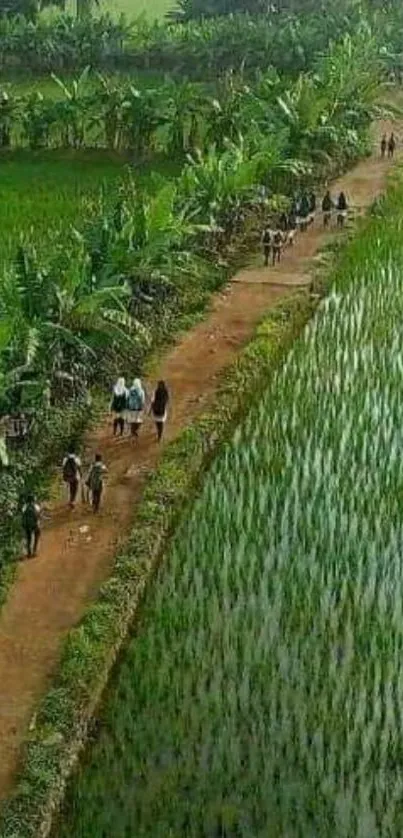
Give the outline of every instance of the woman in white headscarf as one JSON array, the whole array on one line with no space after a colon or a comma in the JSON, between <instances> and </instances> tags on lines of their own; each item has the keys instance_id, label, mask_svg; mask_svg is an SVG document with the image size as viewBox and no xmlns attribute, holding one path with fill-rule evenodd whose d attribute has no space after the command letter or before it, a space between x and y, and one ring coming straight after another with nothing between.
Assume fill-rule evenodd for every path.
<instances>
[{"instance_id":1,"label":"woman in white headscarf","mask_svg":"<svg viewBox=\"0 0 403 838\"><path fill-rule=\"evenodd\" d=\"M146 396L140 379L136 378L133 383L128 392L127 399L127 403L126 420L131 429L131 433L133 437L138 437L139 430L143 421L143 411L144 409Z\"/></svg>"},{"instance_id":2,"label":"woman in white headscarf","mask_svg":"<svg viewBox=\"0 0 403 838\"><path fill-rule=\"evenodd\" d=\"M114 414L113 431L116 437L119 428L120 431L120 436L122 436L124 432L125 420L124 418L127 405L127 391L125 383L125 379L121 376L117 381L113 389L112 399L110 408L112 413Z\"/></svg>"}]
</instances>

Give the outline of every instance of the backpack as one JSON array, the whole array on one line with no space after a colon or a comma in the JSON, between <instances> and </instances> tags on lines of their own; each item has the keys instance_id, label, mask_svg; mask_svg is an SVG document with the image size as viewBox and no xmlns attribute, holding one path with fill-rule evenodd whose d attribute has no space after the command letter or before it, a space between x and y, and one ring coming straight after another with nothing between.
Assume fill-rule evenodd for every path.
<instances>
[{"instance_id":1,"label":"backpack","mask_svg":"<svg viewBox=\"0 0 403 838\"><path fill-rule=\"evenodd\" d=\"M96 463L92 466L87 482L88 488L92 491L96 491L102 488L103 482L103 476L104 468L103 463Z\"/></svg>"},{"instance_id":2,"label":"backpack","mask_svg":"<svg viewBox=\"0 0 403 838\"><path fill-rule=\"evenodd\" d=\"M72 455L67 458L63 467L63 480L68 483L72 482L77 479L78 468L75 456Z\"/></svg>"},{"instance_id":3,"label":"backpack","mask_svg":"<svg viewBox=\"0 0 403 838\"><path fill-rule=\"evenodd\" d=\"M131 389L128 395L127 406L130 411L139 411L143 409L144 405L144 399L137 389Z\"/></svg>"},{"instance_id":4,"label":"backpack","mask_svg":"<svg viewBox=\"0 0 403 838\"><path fill-rule=\"evenodd\" d=\"M35 503L30 502L25 505L23 509L22 516L22 521L24 529L31 531L37 529L39 520L39 513L37 507Z\"/></svg>"},{"instance_id":5,"label":"backpack","mask_svg":"<svg viewBox=\"0 0 403 838\"><path fill-rule=\"evenodd\" d=\"M270 246L271 242L272 236L270 231L265 231L263 235L263 244L266 246Z\"/></svg>"}]
</instances>

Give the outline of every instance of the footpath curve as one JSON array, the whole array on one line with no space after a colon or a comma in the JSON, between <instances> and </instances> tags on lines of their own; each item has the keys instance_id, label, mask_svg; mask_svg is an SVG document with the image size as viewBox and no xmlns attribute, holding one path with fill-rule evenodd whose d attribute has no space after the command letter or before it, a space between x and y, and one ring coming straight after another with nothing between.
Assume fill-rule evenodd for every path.
<instances>
[{"instance_id":1,"label":"footpath curve","mask_svg":"<svg viewBox=\"0 0 403 838\"><path fill-rule=\"evenodd\" d=\"M10 792L18 767L20 747L37 704L48 687L59 658L62 643L66 635L79 621L86 607L110 572L118 546L128 536L136 502L139 498L147 475L156 465L163 445L172 440L207 406L216 387L217 377L235 358L240 348L247 342L264 313L299 286L309 283L312 261L333 234L323 232L319 219L308 232L299 236L293 248L287 251L280 266L273 269L256 267L240 272L214 300L206 319L182 337L161 361L154 379L166 379L172 394L172 402L165 443L157 446L153 426L147 422L137 445L128 439L113 441L107 416L87 440L87 457L96 450L102 451L109 469L109 478L104 507L97 519L84 507L71 512L66 509L65 499L59 498L48 506L50 521L43 531L39 558L19 564L17 577L0 614L0 800ZM393 127L389 122L379 122L374 129L376 148L372 157L362 162L332 185L334 191L343 189L359 212L363 212L385 189L390 163L379 159L378 148L380 135Z\"/></svg>"}]
</instances>

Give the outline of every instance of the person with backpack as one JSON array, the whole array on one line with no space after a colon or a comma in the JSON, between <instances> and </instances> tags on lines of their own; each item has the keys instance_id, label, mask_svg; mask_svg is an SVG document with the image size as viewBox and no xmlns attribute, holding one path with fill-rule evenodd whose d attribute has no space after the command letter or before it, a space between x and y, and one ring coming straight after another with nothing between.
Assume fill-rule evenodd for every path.
<instances>
[{"instance_id":1,"label":"person with backpack","mask_svg":"<svg viewBox=\"0 0 403 838\"><path fill-rule=\"evenodd\" d=\"M91 500L94 513L98 513L103 492L104 478L107 473L107 468L103 462L101 454L96 454L95 460L90 469L86 482L86 484L91 494Z\"/></svg>"},{"instance_id":2,"label":"person with backpack","mask_svg":"<svg viewBox=\"0 0 403 838\"><path fill-rule=\"evenodd\" d=\"M74 508L76 501L77 495L82 474L82 470L80 458L72 451L65 457L63 464L63 479L69 489L69 504L71 508Z\"/></svg>"},{"instance_id":3,"label":"person with backpack","mask_svg":"<svg viewBox=\"0 0 403 838\"><path fill-rule=\"evenodd\" d=\"M130 428L132 436L137 438L143 419L143 411L144 409L146 396L140 379L136 378L128 392L127 399L127 404L126 421Z\"/></svg>"},{"instance_id":4,"label":"person with backpack","mask_svg":"<svg viewBox=\"0 0 403 838\"><path fill-rule=\"evenodd\" d=\"M110 409L114 415L113 428L113 433L115 437L119 428L120 431L120 436L123 436L125 424L124 417L127 405L127 391L124 377L120 377L117 381L114 387Z\"/></svg>"},{"instance_id":5,"label":"person with backpack","mask_svg":"<svg viewBox=\"0 0 403 838\"><path fill-rule=\"evenodd\" d=\"M151 412L153 416L157 432L157 437L159 443L161 441L167 416L167 407L169 400L169 393L164 381L159 381L155 391L151 407Z\"/></svg>"},{"instance_id":6,"label":"person with backpack","mask_svg":"<svg viewBox=\"0 0 403 838\"><path fill-rule=\"evenodd\" d=\"M22 506L22 526L27 547L27 558L36 557L40 538L40 516L41 512L40 507L36 502L35 497L31 492L27 497L26 503Z\"/></svg>"}]
</instances>

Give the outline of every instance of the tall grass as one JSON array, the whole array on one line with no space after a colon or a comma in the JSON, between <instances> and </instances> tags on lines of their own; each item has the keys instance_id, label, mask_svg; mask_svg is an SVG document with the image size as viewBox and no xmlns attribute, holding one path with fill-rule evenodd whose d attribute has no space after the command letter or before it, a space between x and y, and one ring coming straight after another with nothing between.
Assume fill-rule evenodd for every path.
<instances>
[{"instance_id":1,"label":"tall grass","mask_svg":"<svg viewBox=\"0 0 403 838\"><path fill-rule=\"evenodd\" d=\"M208 474L201 495L184 522L148 599L137 631L128 648L106 706L98 738L72 788L59 838L96 838L206 836L370 838L403 835L401 763L403 736L402 490L403 340L403 187L390 194L383 212L349 248L330 294L284 364Z\"/></svg>"}]
</instances>

